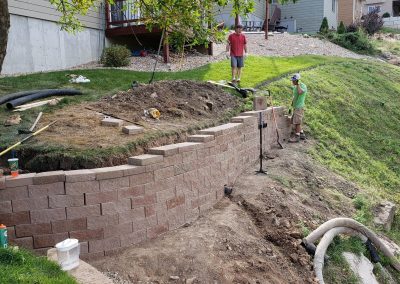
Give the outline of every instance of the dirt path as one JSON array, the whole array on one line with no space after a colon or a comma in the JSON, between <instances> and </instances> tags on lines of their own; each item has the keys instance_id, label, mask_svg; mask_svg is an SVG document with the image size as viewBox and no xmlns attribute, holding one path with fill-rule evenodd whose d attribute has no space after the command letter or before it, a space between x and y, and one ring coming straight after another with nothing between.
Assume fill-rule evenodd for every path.
<instances>
[{"instance_id":1,"label":"dirt path","mask_svg":"<svg viewBox=\"0 0 400 284\"><path fill-rule=\"evenodd\" d=\"M92 262L93 265L114 279L115 283L315 283L311 263L311 259L300 244L304 227L314 228L325 220L338 215L351 216L353 211L349 198L357 192L357 187L319 165L308 156L307 151L312 142L295 145L286 145L285 149L268 153L269 157L274 158L267 161L266 166L269 172L268 176L255 176L256 165L248 169L236 182L232 195L221 200L213 209L193 223L169 233L157 239L128 248L123 253Z\"/></svg>"}]
</instances>

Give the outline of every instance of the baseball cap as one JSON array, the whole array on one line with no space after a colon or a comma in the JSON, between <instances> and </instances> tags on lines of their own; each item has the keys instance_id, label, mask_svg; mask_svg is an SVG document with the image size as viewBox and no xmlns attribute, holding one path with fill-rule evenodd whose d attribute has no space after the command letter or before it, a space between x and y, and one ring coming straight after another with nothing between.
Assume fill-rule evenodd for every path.
<instances>
[{"instance_id":1,"label":"baseball cap","mask_svg":"<svg viewBox=\"0 0 400 284\"><path fill-rule=\"evenodd\" d=\"M297 74L294 74L291 78L292 81L299 80L301 77L299 73L295 73Z\"/></svg>"}]
</instances>

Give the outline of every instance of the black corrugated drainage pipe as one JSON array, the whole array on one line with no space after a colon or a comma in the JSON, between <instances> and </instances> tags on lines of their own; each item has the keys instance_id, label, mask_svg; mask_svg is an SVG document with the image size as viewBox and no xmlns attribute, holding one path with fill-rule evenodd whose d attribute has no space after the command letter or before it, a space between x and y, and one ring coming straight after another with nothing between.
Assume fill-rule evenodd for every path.
<instances>
[{"instance_id":1,"label":"black corrugated drainage pipe","mask_svg":"<svg viewBox=\"0 0 400 284\"><path fill-rule=\"evenodd\" d=\"M82 93L81 91L74 89L48 89L50 90L45 90L39 91L35 93L9 101L6 105L8 109L12 109L18 106L31 101L43 98L54 96L70 96L81 95Z\"/></svg>"},{"instance_id":2,"label":"black corrugated drainage pipe","mask_svg":"<svg viewBox=\"0 0 400 284\"><path fill-rule=\"evenodd\" d=\"M39 92L40 91L49 91L47 90L31 90L29 91L23 91L15 93L5 95L5 96L0 97L0 105L1 105L11 100L13 100L22 97Z\"/></svg>"}]
</instances>

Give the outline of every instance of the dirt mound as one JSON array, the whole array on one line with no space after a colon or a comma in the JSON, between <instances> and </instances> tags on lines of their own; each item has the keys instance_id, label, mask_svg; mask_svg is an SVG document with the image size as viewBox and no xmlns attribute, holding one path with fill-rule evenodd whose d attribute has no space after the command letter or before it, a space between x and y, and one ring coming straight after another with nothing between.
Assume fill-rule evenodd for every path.
<instances>
[{"instance_id":1,"label":"dirt mound","mask_svg":"<svg viewBox=\"0 0 400 284\"><path fill-rule=\"evenodd\" d=\"M131 121L137 122L142 120L144 116L144 111L154 107L159 110L161 114L160 119L170 121L179 118L202 119L215 117L237 106L239 101L237 98L223 91L221 88L208 83L185 80L177 80L175 81L160 81L150 84L144 84L137 87L126 92L120 92L112 96L105 97L99 102L90 105L91 108L103 113L113 114Z\"/></svg>"}]
</instances>

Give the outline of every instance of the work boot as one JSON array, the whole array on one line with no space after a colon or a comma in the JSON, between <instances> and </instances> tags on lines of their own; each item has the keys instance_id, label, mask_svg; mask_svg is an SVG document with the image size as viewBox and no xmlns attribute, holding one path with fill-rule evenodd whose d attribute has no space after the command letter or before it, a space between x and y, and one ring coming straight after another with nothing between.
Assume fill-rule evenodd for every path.
<instances>
[{"instance_id":1,"label":"work boot","mask_svg":"<svg viewBox=\"0 0 400 284\"><path fill-rule=\"evenodd\" d=\"M304 133L302 133L304 132L300 133L300 139L302 140L306 140L306 137Z\"/></svg>"},{"instance_id":2,"label":"work boot","mask_svg":"<svg viewBox=\"0 0 400 284\"><path fill-rule=\"evenodd\" d=\"M300 142L300 135L295 135L289 139L288 142L291 143L296 143Z\"/></svg>"}]
</instances>

